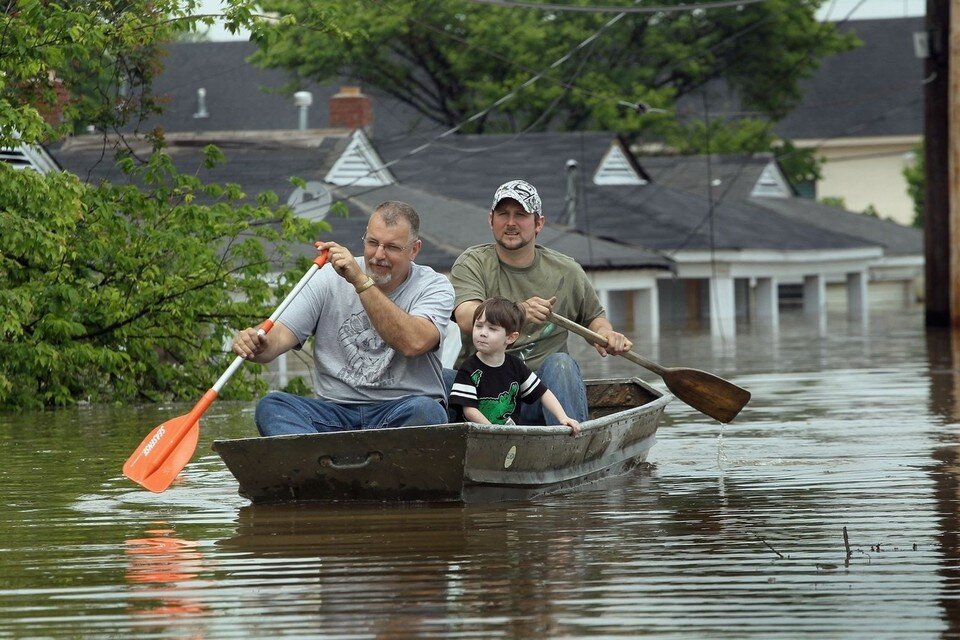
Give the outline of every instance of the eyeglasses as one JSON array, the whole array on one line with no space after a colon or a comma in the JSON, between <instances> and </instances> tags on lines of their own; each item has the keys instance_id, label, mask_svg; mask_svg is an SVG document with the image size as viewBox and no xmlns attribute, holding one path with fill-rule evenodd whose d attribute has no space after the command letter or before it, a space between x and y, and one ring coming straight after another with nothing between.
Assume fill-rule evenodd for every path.
<instances>
[{"instance_id":1,"label":"eyeglasses","mask_svg":"<svg viewBox=\"0 0 960 640\"><path fill-rule=\"evenodd\" d=\"M382 246L386 254L394 257L399 256L405 252L408 247L403 247L392 243L384 244L372 238L368 238L364 235L362 238L365 248L375 254Z\"/></svg>"}]
</instances>

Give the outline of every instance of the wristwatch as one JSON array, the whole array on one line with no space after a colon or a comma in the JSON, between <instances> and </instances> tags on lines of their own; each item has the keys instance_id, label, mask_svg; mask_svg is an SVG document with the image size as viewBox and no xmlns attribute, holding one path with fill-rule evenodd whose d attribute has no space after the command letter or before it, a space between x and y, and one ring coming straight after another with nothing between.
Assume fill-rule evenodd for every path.
<instances>
[{"instance_id":1,"label":"wristwatch","mask_svg":"<svg viewBox=\"0 0 960 640\"><path fill-rule=\"evenodd\" d=\"M356 293L360 294L367 290L375 284L374 280L368 276L366 281L362 284L356 287Z\"/></svg>"}]
</instances>

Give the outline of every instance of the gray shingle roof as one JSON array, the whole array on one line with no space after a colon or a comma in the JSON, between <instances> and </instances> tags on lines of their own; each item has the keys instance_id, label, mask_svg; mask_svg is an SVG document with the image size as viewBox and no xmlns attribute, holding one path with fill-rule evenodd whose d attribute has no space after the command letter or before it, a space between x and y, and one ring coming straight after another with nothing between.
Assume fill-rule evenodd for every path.
<instances>
[{"instance_id":1,"label":"gray shingle roof","mask_svg":"<svg viewBox=\"0 0 960 640\"><path fill-rule=\"evenodd\" d=\"M772 212L780 216L825 230L859 238L884 247L886 255L923 255L923 232L919 229L821 204L800 197L786 198L752 197L751 193L765 166L774 160L769 154L758 154L754 156L712 156L710 164L710 177L720 182L712 191L718 202L742 203ZM640 161L656 183L689 192L695 195L705 193L707 181L707 170L705 156L666 156L662 157L642 157Z\"/></svg>"},{"instance_id":2,"label":"gray shingle roof","mask_svg":"<svg viewBox=\"0 0 960 640\"><path fill-rule=\"evenodd\" d=\"M859 48L824 59L818 72L801 84L804 95L802 102L774 128L780 136L793 139L806 139L898 135L919 135L923 129L923 61L915 56L913 45L913 33L924 30L924 17L849 21L841 25L840 31L854 33L864 44Z\"/></svg>"},{"instance_id":3,"label":"gray shingle roof","mask_svg":"<svg viewBox=\"0 0 960 640\"><path fill-rule=\"evenodd\" d=\"M163 60L164 69L154 83L154 91L167 100L165 112L148 120L139 127L142 132L158 125L171 132L291 130L298 128L299 114L286 87L293 77L283 70L260 68L246 61L258 48L251 42L197 42L170 44ZM427 122L414 110L370 87L362 88L374 101L373 136L383 138L436 129L437 125ZM323 84L296 81L295 86L313 93L313 104L309 110L308 127L323 128L329 125L328 100L338 91L341 84L359 84L347 79ZM197 108L197 91L205 88L208 118L194 118Z\"/></svg>"},{"instance_id":4,"label":"gray shingle roof","mask_svg":"<svg viewBox=\"0 0 960 640\"><path fill-rule=\"evenodd\" d=\"M350 196L370 209L383 200L400 200L414 205L421 217L421 236L444 248L456 255L471 245L488 243L492 241L488 218L489 206L481 206L456 200L437 193L401 185L391 185L373 190L358 188L338 188L337 192ZM600 268L667 269L673 267L670 260L656 252L592 237L579 230L559 225L544 227L538 237L537 243L559 251L573 258L587 270Z\"/></svg>"},{"instance_id":5,"label":"gray shingle roof","mask_svg":"<svg viewBox=\"0 0 960 640\"><path fill-rule=\"evenodd\" d=\"M676 249L745 249L812 250L875 246L864 239L829 231L744 202L714 202L713 237L711 242L708 198L654 184L639 186L596 186L591 182L594 170L615 137L609 133L534 133L522 135L450 136L409 157L405 154L419 145L416 140L377 145L385 160L403 159L391 169L402 183L489 210L492 195L498 185L512 178L523 178L536 186L541 196L548 225L563 211L566 188L566 164L571 159L579 163L582 208L576 219L577 230L612 241L632 244L659 251L672 251Z\"/></svg>"},{"instance_id":6,"label":"gray shingle roof","mask_svg":"<svg viewBox=\"0 0 960 640\"><path fill-rule=\"evenodd\" d=\"M312 131L315 140L311 147L278 140L276 133L249 136L245 139L229 141L214 136L198 139L204 142L216 141L226 155L226 162L210 170L201 170L200 175L205 182L238 183L251 199L265 191L274 191L284 203L296 187L288 181L292 175L307 180L321 180L328 162L328 156L341 146L342 135L325 135ZM84 145L93 141L75 140L57 148L55 155L66 169L93 183L106 179L112 182L124 183L129 179L114 165L112 151ZM368 213L361 207L349 206L349 217L327 217L333 229L324 239L334 240L360 256L361 246L360 239L365 230ZM170 154L179 170L193 172L201 165L202 143L178 144L171 138ZM443 271L450 269L459 252L440 247L426 238L417 261ZM299 252L304 255L313 255L313 248L306 244Z\"/></svg>"}]
</instances>

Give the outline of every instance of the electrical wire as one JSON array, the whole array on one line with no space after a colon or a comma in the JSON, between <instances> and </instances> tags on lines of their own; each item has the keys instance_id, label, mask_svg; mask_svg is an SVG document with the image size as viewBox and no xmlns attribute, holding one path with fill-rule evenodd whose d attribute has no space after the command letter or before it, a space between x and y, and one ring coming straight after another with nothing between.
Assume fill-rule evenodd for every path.
<instances>
[{"instance_id":1,"label":"electrical wire","mask_svg":"<svg viewBox=\"0 0 960 640\"><path fill-rule=\"evenodd\" d=\"M563 12L616 13L657 13L702 11L714 9L736 7L764 2L769 0L720 0L713 2L688 3L679 5L667 5L640 7L625 7L598 5L576 5L549 3L528 2L517 0L463 0L469 2L507 8L521 8Z\"/></svg>"}]
</instances>

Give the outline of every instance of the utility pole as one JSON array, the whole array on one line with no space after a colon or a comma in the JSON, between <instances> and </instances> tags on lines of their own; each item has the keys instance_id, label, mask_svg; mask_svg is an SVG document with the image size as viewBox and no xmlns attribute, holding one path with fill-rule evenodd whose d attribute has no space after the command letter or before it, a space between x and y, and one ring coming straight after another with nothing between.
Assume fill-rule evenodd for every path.
<instances>
[{"instance_id":1,"label":"utility pole","mask_svg":"<svg viewBox=\"0 0 960 640\"><path fill-rule=\"evenodd\" d=\"M948 105L947 137L948 145L948 188L950 227L950 325L954 328L960 328L960 99L957 94L960 89L960 0L951 0L948 11L949 27L946 40L948 44L948 63L949 81L947 101Z\"/></svg>"},{"instance_id":2,"label":"utility pole","mask_svg":"<svg viewBox=\"0 0 960 640\"><path fill-rule=\"evenodd\" d=\"M949 326L960 328L960 92L960 0L926 0L926 23L928 53L925 63L924 157L926 172L925 203L925 278L926 324L932 326Z\"/></svg>"}]
</instances>

